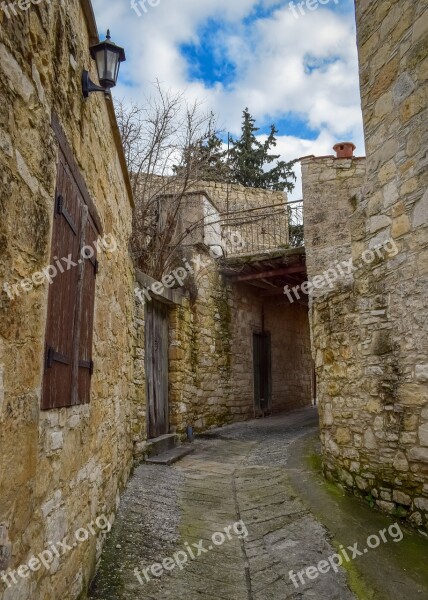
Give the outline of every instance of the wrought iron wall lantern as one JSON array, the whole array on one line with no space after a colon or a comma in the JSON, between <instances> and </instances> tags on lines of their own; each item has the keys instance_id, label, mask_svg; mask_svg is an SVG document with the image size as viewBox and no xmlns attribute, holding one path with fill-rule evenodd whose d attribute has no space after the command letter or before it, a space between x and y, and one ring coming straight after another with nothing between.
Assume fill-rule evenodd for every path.
<instances>
[{"instance_id":1,"label":"wrought iron wall lantern","mask_svg":"<svg viewBox=\"0 0 428 600\"><path fill-rule=\"evenodd\" d=\"M106 38L104 41L90 48L91 57L95 60L97 69L100 86L97 85L90 79L88 71L84 70L82 74L82 88L84 97L88 98L90 93L95 92L103 92L110 96L110 91L117 83L120 65L120 63L126 60L124 49L118 46L111 41L110 30L108 30Z\"/></svg>"}]
</instances>

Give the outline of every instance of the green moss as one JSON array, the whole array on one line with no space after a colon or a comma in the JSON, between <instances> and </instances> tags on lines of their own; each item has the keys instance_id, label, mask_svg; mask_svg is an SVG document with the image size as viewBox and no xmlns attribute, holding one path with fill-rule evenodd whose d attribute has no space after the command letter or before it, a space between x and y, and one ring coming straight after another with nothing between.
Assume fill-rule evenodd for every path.
<instances>
[{"instance_id":1,"label":"green moss","mask_svg":"<svg viewBox=\"0 0 428 600\"><path fill-rule=\"evenodd\" d=\"M366 501L368 505L372 508L376 507L375 506L375 500L372 494L368 494L365 498Z\"/></svg>"},{"instance_id":2,"label":"green moss","mask_svg":"<svg viewBox=\"0 0 428 600\"><path fill-rule=\"evenodd\" d=\"M410 55L408 61L408 67L407 65L408 70L413 69L421 63L424 58L428 55L428 46L426 43L425 37L411 49Z\"/></svg>"},{"instance_id":3,"label":"green moss","mask_svg":"<svg viewBox=\"0 0 428 600\"><path fill-rule=\"evenodd\" d=\"M223 285L220 279L219 279L216 286L221 291L213 296L213 303L214 315L218 314L220 318L220 326L218 330L216 330L216 349L218 353L224 356L225 360L225 367L227 376L230 376L231 368L231 350L232 328L232 313L230 303L229 292L226 286Z\"/></svg>"},{"instance_id":4,"label":"green moss","mask_svg":"<svg viewBox=\"0 0 428 600\"><path fill-rule=\"evenodd\" d=\"M316 473L322 479L324 487L328 490L329 493L337 498L343 498L346 494L342 486L338 485L335 481L330 480L327 478L325 476L322 459L322 456L312 448L310 453L305 456L305 460L310 470Z\"/></svg>"},{"instance_id":5,"label":"green moss","mask_svg":"<svg viewBox=\"0 0 428 600\"><path fill-rule=\"evenodd\" d=\"M346 571L348 584L351 590L359 600L376 600L378 597L377 592L366 582L354 563L344 560L341 567ZM340 546L342 545L334 541L332 543L337 553L340 553Z\"/></svg>"},{"instance_id":6,"label":"green moss","mask_svg":"<svg viewBox=\"0 0 428 600\"><path fill-rule=\"evenodd\" d=\"M307 454L306 460L311 470L315 471L319 474L322 474L322 458L320 454L316 453L312 453L308 455Z\"/></svg>"},{"instance_id":7,"label":"green moss","mask_svg":"<svg viewBox=\"0 0 428 600\"><path fill-rule=\"evenodd\" d=\"M399 518L402 519L406 518L408 515L408 510L401 506L397 506L394 510L393 515L394 516Z\"/></svg>"},{"instance_id":8,"label":"green moss","mask_svg":"<svg viewBox=\"0 0 428 600\"><path fill-rule=\"evenodd\" d=\"M350 199L349 197L349 201L353 210L355 211L357 208L358 204L358 200L357 195L353 195Z\"/></svg>"},{"instance_id":9,"label":"green moss","mask_svg":"<svg viewBox=\"0 0 428 600\"><path fill-rule=\"evenodd\" d=\"M213 427L221 427L230 423L232 418L230 413L228 409L224 409L224 411L219 415L210 415L206 417L205 421L205 425L206 429Z\"/></svg>"}]
</instances>

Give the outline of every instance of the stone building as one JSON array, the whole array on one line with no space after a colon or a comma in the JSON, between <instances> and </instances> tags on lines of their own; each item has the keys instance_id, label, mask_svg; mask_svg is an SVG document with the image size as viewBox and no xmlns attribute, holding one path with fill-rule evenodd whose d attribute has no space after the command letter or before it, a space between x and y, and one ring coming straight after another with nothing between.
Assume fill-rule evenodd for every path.
<instances>
[{"instance_id":1,"label":"stone building","mask_svg":"<svg viewBox=\"0 0 428 600\"><path fill-rule=\"evenodd\" d=\"M314 290L310 310L313 351L316 362L322 443L326 472L389 513L407 517L416 525L426 528L428 516L428 462L427 259L428 255L427 80L427 52L428 10L425 2L406 0L384 2L356 1L362 103L367 153L366 161L352 157L352 146L336 146L345 157L305 157L302 162L305 220L305 242L309 278L313 281L321 274L328 283Z\"/></svg>"},{"instance_id":2,"label":"stone building","mask_svg":"<svg viewBox=\"0 0 428 600\"><path fill-rule=\"evenodd\" d=\"M149 438L177 432L183 434L188 426L198 431L259 415L311 405L313 401L313 364L311 356L307 302L290 306L283 293L283 286L291 280L301 282L307 277L303 248L288 248L288 219L283 194L228 185L203 183L204 190L189 193L180 206L176 235L180 238L184 229L190 231L179 248L176 267L170 275L178 288L173 294L168 288L167 277L156 283L141 275L138 295L145 304L145 334L144 352L147 378L149 370L154 372L158 391L147 389L147 420L156 422L155 435L149 434ZM158 332L153 335L146 329L154 311L156 323L148 326ZM272 232L267 242L262 231ZM192 224L200 222L201 226L191 230ZM144 453L146 448L144 442L138 450ZM167 195L160 202L171 202ZM160 355L152 362L160 346ZM227 206L232 207L231 212L225 212ZM154 289L160 293L146 293Z\"/></svg>"},{"instance_id":3,"label":"stone building","mask_svg":"<svg viewBox=\"0 0 428 600\"><path fill-rule=\"evenodd\" d=\"M85 68L96 78L89 48L99 41L90 0L69 0L66 5L56 2L22 3L26 9L0 13L0 267L2 286L0 298L0 599L76 600L87 588L134 461L145 456L150 438L185 433L187 425L199 430L276 411L311 405L316 393L320 401L321 431L326 473L372 499L387 512L407 516L417 526L426 526L428 510L428 370L427 355L428 199L427 186L426 51L427 11L424 1L356 1L367 160L353 157L345 143L337 147L338 156L303 158L306 249L291 247L283 195L211 183L192 195L193 209L207 221L183 253L173 279L160 284L134 268L129 252L133 204L130 182L111 101L101 93L82 98L81 75ZM301 287L321 273L327 288L314 289L308 312L307 292L290 300L283 287ZM319 383L315 391L313 358Z\"/></svg>"},{"instance_id":4,"label":"stone building","mask_svg":"<svg viewBox=\"0 0 428 600\"><path fill-rule=\"evenodd\" d=\"M121 143L111 102L102 94L93 94L85 103L81 85L82 69L89 69L95 81L96 73L88 48L99 40L89 0L69 0L66 4L57 2L28 3L26 9L0 13L0 274L2 285L0 297L0 573L0 596L2 600L27 599L77 598L91 580L108 519L112 519L132 465L133 445L131 423L138 410L134 403L134 271L128 250L133 202ZM46 565L34 558L44 552ZM71 548L61 550L64 539ZM82 244L88 246L83 255Z\"/></svg>"}]
</instances>

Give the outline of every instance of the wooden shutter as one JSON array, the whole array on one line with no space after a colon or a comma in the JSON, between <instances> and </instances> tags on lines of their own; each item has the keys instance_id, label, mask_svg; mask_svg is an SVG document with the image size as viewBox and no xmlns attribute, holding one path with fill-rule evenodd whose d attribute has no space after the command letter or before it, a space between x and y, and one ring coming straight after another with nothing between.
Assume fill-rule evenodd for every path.
<instances>
[{"instance_id":1,"label":"wooden shutter","mask_svg":"<svg viewBox=\"0 0 428 600\"><path fill-rule=\"evenodd\" d=\"M82 274L82 284L81 299L79 319L79 336L77 374L77 383L76 387L78 394L78 403L89 403L90 397L90 383L94 367L92 356L93 330L95 295L95 282L98 266L96 251L96 247L97 233L94 224L89 216L85 228L85 245L92 249L94 254L84 259Z\"/></svg>"},{"instance_id":2,"label":"wooden shutter","mask_svg":"<svg viewBox=\"0 0 428 600\"><path fill-rule=\"evenodd\" d=\"M73 262L78 262L80 250L79 235L81 227L81 206L77 190L73 184L73 180L62 155L60 155L58 170L52 243L51 260L51 265L57 267L58 273L49 286L48 308L45 351L45 366L42 401L42 408L47 409L71 405L71 400L74 338L77 295L78 268L67 269L66 263L61 259L70 257ZM57 260L64 270L62 274L57 264Z\"/></svg>"},{"instance_id":3,"label":"wooden shutter","mask_svg":"<svg viewBox=\"0 0 428 600\"><path fill-rule=\"evenodd\" d=\"M61 151L59 157L52 244L51 265L62 265L49 288L45 352L45 366L42 397L42 409L58 408L90 402L90 381L93 373L92 350L95 294L95 278L98 267L96 251L97 229L65 158ZM69 269L64 259L72 260L74 264ZM83 252L84 246L88 246L88 257Z\"/></svg>"}]
</instances>

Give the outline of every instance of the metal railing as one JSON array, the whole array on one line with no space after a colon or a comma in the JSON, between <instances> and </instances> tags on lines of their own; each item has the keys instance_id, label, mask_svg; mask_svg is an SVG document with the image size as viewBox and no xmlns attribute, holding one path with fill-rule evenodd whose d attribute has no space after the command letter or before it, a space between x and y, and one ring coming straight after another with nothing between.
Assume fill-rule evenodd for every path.
<instances>
[{"instance_id":1,"label":"metal railing","mask_svg":"<svg viewBox=\"0 0 428 600\"><path fill-rule=\"evenodd\" d=\"M289 241L290 247L295 248L304 247L304 235L303 224L304 220L303 207L303 200L299 200L297 201L292 201L287 204L287 208L289 221L288 223L289 233Z\"/></svg>"},{"instance_id":2,"label":"metal railing","mask_svg":"<svg viewBox=\"0 0 428 600\"><path fill-rule=\"evenodd\" d=\"M222 215L222 237L227 240L234 236L240 238L241 244L234 244L233 249L227 251L227 256L234 256L272 253L292 247L299 247L303 245L303 201L299 201L238 210Z\"/></svg>"}]
</instances>

